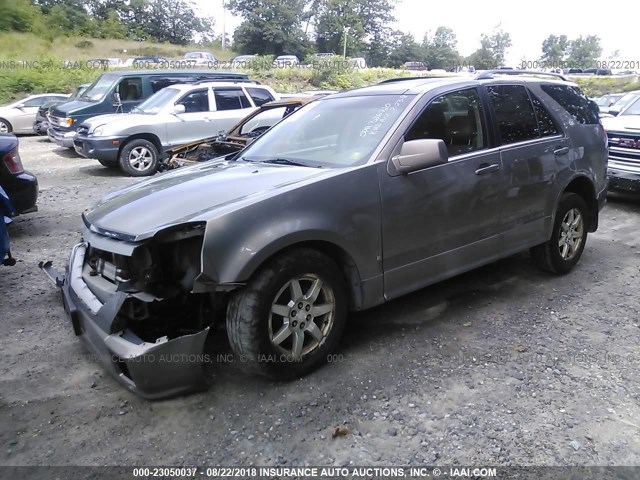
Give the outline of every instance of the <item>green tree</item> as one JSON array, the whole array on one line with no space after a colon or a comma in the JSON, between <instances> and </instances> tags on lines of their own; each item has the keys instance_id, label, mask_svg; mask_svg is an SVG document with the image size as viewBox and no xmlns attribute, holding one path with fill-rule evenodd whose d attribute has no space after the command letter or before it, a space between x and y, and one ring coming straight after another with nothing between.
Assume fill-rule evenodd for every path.
<instances>
[{"instance_id":1,"label":"green tree","mask_svg":"<svg viewBox=\"0 0 640 480\"><path fill-rule=\"evenodd\" d=\"M318 51L339 53L343 52L343 46L345 27L349 28L348 35L348 56L354 56L361 55L367 48L368 39L384 37L386 25L393 22L394 18L392 14L396 0L321 0L315 3L317 10L315 18L316 44Z\"/></svg>"},{"instance_id":2,"label":"green tree","mask_svg":"<svg viewBox=\"0 0 640 480\"><path fill-rule=\"evenodd\" d=\"M570 66L574 66L578 68L587 68L594 67L596 62L602 53L602 48L600 44L600 39L598 36L590 35L586 37L581 36L570 42L567 62Z\"/></svg>"},{"instance_id":3,"label":"green tree","mask_svg":"<svg viewBox=\"0 0 640 480\"><path fill-rule=\"evenodd\" d=\"M417 43L413 35L400 32L395 37L395 44L389 55L389 66L394 67L401 67L406 61L424 61L425 53L423 49L419 43Z\"/></svg>"},{"instance_id":4,"label":"green tree","mask_svg":"<svg viewBox=\"0 0 640 480\"><path fill-rule=\"evenodd\" d=\"M309 51L309 43L301 27L305 4L304 0L231 0L229 6L232 12L242 17L245 21L234 31L234 43L239 51L244 53L263 54L294 54L303 59Z\"/></svg>"},{"instance_id":5,"label":"green tree","mask_svg":"<svg viewBox=\"0 0 640 480\"><path fill-rule=\"evenodd\" d=\"M193 3L187 0L150 0L151 9L143 28L145 32L158 41L182 45L188 44L193 38L196 33L208 35L211 35L213 22L210 18L200 18L195 14Z\"/></svg>"},{"instance_id":6,"label":"green tree","mask_svg":"<svg viewBox=\"0 0 640 480\"><path fill-rule=\"evenodd\" d=\"M394 31L388 27L384 27L375 33L368 44L366 45L363 53L367 59L368 65L374 67L386 67L390 66L389 58L390 54L394 47L394 42L399 33Z\"/></svg>"},{"instance_id":7,"label":"green tree","mask_svg":"<svg viewBox=\"0 0 640 480\"><path fill-rule=\"evenodd\" d=\"M441 26L436 29L435 34L431 37L429 31L424 37L422 46L426 53L426 62L430 69L436 68L439 69L452 69L460 64L460 56L457 50L457 39L455 34L451 28Z\"/></svg>"},{"instance_id":8,"label":"green tree","mask_svg":"<svg viewBox=\"0 0 640 480\"><path fill-rule=\"evenodd\" d=\"M502 31L500 24L494 28L492 35L481 34L481 43L480 48L465 60L469 65L473 65L477 69L493 69L504 65L505 58L507 49L512 45L509 33Z\"/></svg>"},{"instance_id":9,"label":"green tree","mask_svg":"<svg viewBox=\"0 0 640 480\"><path fill-rule=\"evenodd\" d=\"M551 35L545 39L542 44L542 50L543 54L540 59L543 64L551 68L554 68L560 66L566 57L569 45L569 41L566 35L555 36L557 35Z\"/></svg>"},{"instance_id":10,"label":"green tree","mask_svg":"<svg viewBox=\"0 0 640 480\"><path fill-rule=\"evenodd\" d=\"M24 32L32 30L33 24L42 17L38 9L32 6L28 0L0 0L0 31L19 31Z\"/></svg>"}]
</instances>

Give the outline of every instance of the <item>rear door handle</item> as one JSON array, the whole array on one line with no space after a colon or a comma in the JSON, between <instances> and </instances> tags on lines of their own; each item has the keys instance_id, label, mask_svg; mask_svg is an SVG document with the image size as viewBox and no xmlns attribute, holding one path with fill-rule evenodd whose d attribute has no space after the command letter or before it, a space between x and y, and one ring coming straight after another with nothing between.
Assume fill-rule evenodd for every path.
<instances>
[{"instance_id":1,"label":"rear door handle","mask_svg":"<svg viewBox=\"0 0 640 480\"><path fill-rule=\"evenodd\" d=\"M479 167L475 172L476 175L483 175L495 172L499 170L500 168L499 164L490 164L484 163L480 165L479 166Z\"/></svg>"},{"instance_id":2,"label":"rear door handle","mask_svg":"<svg viewBox=\"0 0 640 480\"><path fill-rule=\"evenodd\" d=\"M557 155L564 155L569 153L569 147L559 147L554 150L554 154Z\"/></svg>"}]
</instances>

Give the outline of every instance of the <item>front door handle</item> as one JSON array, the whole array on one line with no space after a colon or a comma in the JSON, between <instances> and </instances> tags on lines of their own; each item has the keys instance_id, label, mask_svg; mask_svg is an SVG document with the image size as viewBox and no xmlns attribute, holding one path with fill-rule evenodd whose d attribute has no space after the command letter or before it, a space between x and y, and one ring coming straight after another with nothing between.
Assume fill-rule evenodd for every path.
<instances>
[{"instance_id":1,"label":"front door handle","mask_svg":"<svg viewBox=\"0 0 640 480\"><path fill-rule=\"evenodd\" d=\"M495 172L499 170L500 168L499 164L490 164L484 163L480 165L479 165L478 169L474 171L476 175L483 175Z\"/></svg>"},{"instance_id":2,"label":"front door handle","mask_svg":"<svg viewBox=\"0 0 640 480\"><path fill-rule=\"evenodd\" d=\"M569 153L569 147L558 147L560 148L556 148L553 153L556 155L564 155Z\"/></svg>"}]
</instances>

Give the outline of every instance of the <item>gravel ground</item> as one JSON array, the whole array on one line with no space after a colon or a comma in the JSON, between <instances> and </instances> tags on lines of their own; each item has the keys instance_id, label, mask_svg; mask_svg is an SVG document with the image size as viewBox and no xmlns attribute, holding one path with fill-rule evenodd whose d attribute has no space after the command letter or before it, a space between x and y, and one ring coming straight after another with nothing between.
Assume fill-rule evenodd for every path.
<instances>
[{"instance_id":1,"label":"gravel ground","mask_svg":"<svg viewBox=\"0 0 640 480\"><path fill-rule=\"evenodd\" d=\"M38 261L51 259L61 268L80 235L80 212L106 193L136 181L81 158L38 137L21 137L21 154L26 168L36 174L40 182L39 212L16 218L10 232L18 265L0 270L0 464L5 465L365 465L640 465L640 353L637 347L639 333L640 199L613 197L603 212L599 232L590 236L580 265L569 276L557 277L538 272L524 253L418 292L372 310L350 316L347 331L333 362L299 381L276 383L242 373L229 354L222 332L216 346L219 360L206 368L211 387L207 392L160 402L148 402L129 393L91 360L75 337L61 305L60 295L37 268ZM345 435L332 438L338 426Z\"/></svg>"}]
</instances>

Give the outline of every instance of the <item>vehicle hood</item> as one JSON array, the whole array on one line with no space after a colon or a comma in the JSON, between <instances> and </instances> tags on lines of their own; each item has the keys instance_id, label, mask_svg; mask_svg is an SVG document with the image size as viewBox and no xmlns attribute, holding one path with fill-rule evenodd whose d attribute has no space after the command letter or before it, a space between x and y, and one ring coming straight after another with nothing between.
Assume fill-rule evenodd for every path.
<instances>
[{"instance_id":1,"label":"vehicle hood","mask_svg":"<svg viewBox=\"0 0 640 480\"><path fill-rule=\"evenodd\" d=\"M76 114L79 110L81 114L83 110L93 105L98 105L99 102L90 102L77 99L72 101L63 102L57 105L52 108L52 114L59 117L64 117Z\"/></svg>"},{"instance_id":2,"label":"vehicle hood","mask_svg":"<svg viewBox=\"0 0 640 480\"><path fill-rule=\"evenodd\" d=\"M136 125L148 123L148 119L153 115L147 115L124 113L116 113L114 114L104 114L91 117L84 121L83 124L91 127L95 127L115 121L120 122L125 122L128 126L131 122Z\"/></svg>"},{"instance_id":3,"label":"vehicle hood","mask_svg":"<svg viewBox=\"0 0 640 480\"><path fill-rule=\"evenodd\" d=\"M601 119L603 126L606 131L635 131L640 134L640 115L621 115L623 116L611 117L606 117Z\"/></svg>"},{"instance_id":4,"label":"vehicle hood","mask_svg":"<svg viewBox=\"0 0 640 480\"><path fill-rule=\"evenodd\" d=\"M187 222L206 221L220 215L222 210L251 203L265 197L271 197L316 177L331 175L336 170L236 161L215 160L198 165L183 168L137 184L109 195L84 214L85 222L90 224L93 230L108 236L130 241L136 241L148 238L164 228Z\"/></svg>"}]
</instances>

